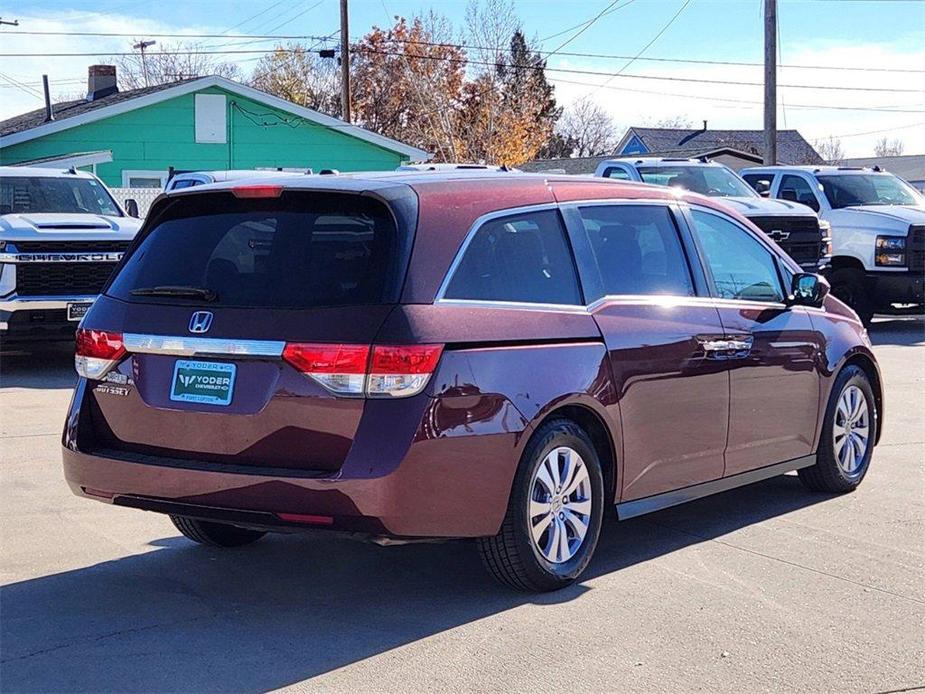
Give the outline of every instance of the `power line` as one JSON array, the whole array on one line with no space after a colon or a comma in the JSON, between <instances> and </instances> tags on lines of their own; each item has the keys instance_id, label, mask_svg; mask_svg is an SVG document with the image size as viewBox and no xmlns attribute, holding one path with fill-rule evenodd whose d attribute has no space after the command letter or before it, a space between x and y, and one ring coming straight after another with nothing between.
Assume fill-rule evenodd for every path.
<instances>
[{"instance_id":1,"label":"power line","mask_svg":"<svg viewBox=\"0 0 925 694\"><path fill-rule=\"evenodd\" d=\"M686 0L671 18L641 50L627 62L612 76L605 81L602 86L606 85L611 82L614 78L621 75L625 69L629 67L634 62L650 47L661 37L680 15L686 7L690 4L691 0Z\"/></svg>"},{"instance_id":2,"label":"power line","mask_svg":"<svg viewBox=\"0 0 925 694\"><path fill-rule=\"evenodd\" d=\"M603 16L608 13L611 9L618 9L614 7L620 0L613 0L607 7L583 25L582 28L573 35L567 39L549 53L547 57L555 54L560 50L575 40L598 21Z\"/></svg>"},{"instance_id":3,"label":"power line","mask_svg":"<svg viewBox=\"0 0 925 694\"><path fill-rule=\"evenodd\" d=\"M680 77L659 75L617 74L602 71L546 67L535 65L508 65L514 69L528 69L573 74L688 83L761 87L764 83L743 81ZM925 93L924 89L909 89L826 85L780 84L783 88L881 93ZM359 47L355 50L369 53L398 56L406 58L455 62L465 64L495 67L497 63L485 61L476 61L465 58L457 58L390 51L382 51ZM123 57L137 55L131 52L75 52L71 53L0 53L0 57L10 58L19 57ZM146 54L152 57L162 55L228 55L266 53L267 51L256 49L222 51L190 50L156 52ZM275 52L293 53L295 49L277 48Z\"/></svg>"},{"instance_id":4,"label":"power line","mask_svg":"<svg viewBox=\"0 0 925 694\"><path fill-rule=\"evenodd\" d=\"M597 17L583 22L540 39L540 43L543 43L548 40L560 36L578 28L585 26L591 22L596 21L600 16L604 16L623 8L635 1L636 0L628 0L624 4L618 7L614 7L611 9L606 9Z\"/></svg>"},{"instance_id":5,"label":"power line","mask_svg":"<svg viewBox=\"0 0 925 694\"><path fill-rule=\"evenodd\" d=\"M577 57L593 59L618 60L634 60L642 62L677 63L699 65L762 67L761 62L639 56L605 53L564 51L558 50L554 53L560 57ZM301 40L318 41L329 37L304 34L279 35L275 34L258 35L248 34L191 34L151 33L145 35L156 38L193 39L226 38L231 39L253 39L247 44L268 41L297 41ZM898 67L868 67L852 66L779 64L780 69L825 70L864 72L914 73L925 73L925 69ZM81 32L7 31L3 35L58 36L126 38L137 38L137 34L112 32ZM496 51L495 47L491 47L462 43L452 43L392 38L394 42L416 45L477 50L489 50ZM549 57L554 51L536 51L539 55ZM226 44L208 47L212 49L221 47ZM503 53L510 53L506 50L499 50ZM621 9L624 5L613 10Z\"/></svg>"},{"instance_id":6,"label":"power line","mask_svg":"<svg viewBox=\"0 0 925 694\"><path fill-rule=\"evenodd\" d=\"M644 94L729 103L752 105L763 105L762 101L736 99L730 98L637 89L612 85L607 85L601 88L610 90ZM899 106L881 107L859 107L813 104L790 104L787 108L794 108L812 110L833 110L856 111L886 113L925 113L925 110L909 110ZM598 88L599 84L558 78L551 78L551 82ZM925 104L914 104L914 106L925 106Z\"/></svg>"}]
</instances>

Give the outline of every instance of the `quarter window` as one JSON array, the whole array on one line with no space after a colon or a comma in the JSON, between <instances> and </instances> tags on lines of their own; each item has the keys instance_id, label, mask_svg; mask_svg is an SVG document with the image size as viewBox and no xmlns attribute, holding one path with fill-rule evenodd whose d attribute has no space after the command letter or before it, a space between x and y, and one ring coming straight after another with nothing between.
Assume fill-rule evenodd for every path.
<instances>
[{"instance_id":1,"label":"quarter window","mask_svg":"<svg viewBox=\"0 0 925 694\"><path fill-rule=\"evenodd\" d=\"M705 262L712 276L717 298L778 302L785 300L774 256L760 242L750 236L748 232L732 221L720 215L693 210L692 214L695 232L699 239Z\"/></svg>"},{"instance_id":2,"label":"quarter window","mask_svg":"<svg viewBox=\"0 0 925 694\"><path fill-rule=\"evenodd\" d=\"M604 177L619 180L631 180L629 173L621 167L612 167L605 170Z\"/></svg>"},{"instance_id":3,"label":"quarter window","mask_svg":"<svg viewBox=\"0 0 925 694\"><path fill-rule=\"evenodd\" d=\"M472 238L444 294L446 299L521 302L576 305L582 303L576 270L563 225L556 210L532 212L491 220L483 224Z\"/></svg>"},{"instance_id":4,"label":"quarter window","mask_svg":"<svg viewBox=\"0 0 925 694\"><path fill-rule=\"evenodd\" d=\"M604 293L610 295L673 295L690 296L695 294L688 266L673 219L667 207L655 205L605 205L578 208L600 271Z\"/></svg>"}]
</instances>

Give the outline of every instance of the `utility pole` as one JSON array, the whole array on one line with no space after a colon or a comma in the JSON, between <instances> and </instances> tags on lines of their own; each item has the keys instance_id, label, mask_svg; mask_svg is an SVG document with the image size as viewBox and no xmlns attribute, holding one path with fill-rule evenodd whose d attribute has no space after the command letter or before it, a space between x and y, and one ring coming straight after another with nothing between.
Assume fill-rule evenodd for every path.
<instances>
[{"instance_id":1,"label":"utility pole","mask_svg":"<svg viewBox=\"0 0 925 694\"><path fill-rule=\"evenodd\" d=\"M764 0L764 145L764 165L777 165L777 116L776 112L777 98L776 94L777 62L777 0Z\"/></svg>"},{"instance_id":2,"label":"utility pole","mask_svg":"<svg viewBox=\"0 0 925 694\"><path fill-rule=\"evenodd\" d=\"M350 103L351 99L350 78L349 39L348 6L348 0L340 0L340 38L341 44L340 48L341 58L341 97L342 119L348 123L351 122Z\"/></svg>"},{"instance_id":3,"label":"utility pole","mask_svg":"<svg viewBox=\"0 0 925 694\"><path fill-rule=\"evenodd\" d=\"M150 86L149 85L148 72L147 72L145 56L145 49L156 44L155 40L147 41L142 40L143 41L133 44L132 48L135 49L140 50L144 78L146 87Z\"/></svg>"}]
</instances>

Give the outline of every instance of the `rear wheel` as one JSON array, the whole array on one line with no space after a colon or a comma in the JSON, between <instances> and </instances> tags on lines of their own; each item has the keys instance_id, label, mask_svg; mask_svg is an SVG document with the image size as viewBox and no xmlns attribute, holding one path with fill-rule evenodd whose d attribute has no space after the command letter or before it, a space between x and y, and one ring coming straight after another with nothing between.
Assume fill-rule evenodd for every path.
<instances>
[{"instance_id":1,"label":"rear wheel","mask_svg":"<svg viewBox=\"0 0 925 694\"><path fill-rule=\"evenodd\" d=\"M840 373L832 390L826 413L817 454L817 461L814 466L802 469L798 473L801 480L810 490L836 493L853 491L860 484L868 469L876 439L878 422L874 396L869 380L863 370L856 366L849 366Z\"/></svg>"},{"instance_id":2,"label":"rear wheel","mask_svg":"<svg viewBox=\"0 0 925 694\"><path fill-rule=\"evenodd\" d=\"M869 326L872 320L874 312L874 305L867 289L863 272L855 268L844 267L835 270L829 274L827 278L831 286L832 294L850 306L858 315L864 326Z\"/></svg>"},{"instance_id":3,"label":"rear wheel","mask_svg":"<svg viewBox=\"0 0 925 694\"><path fill-rule=\"evenodd\" d=\"M507 513L499 533L493 537L478 539L479 549L486 568L498 580L516 589L535 592L555 590L567 586L578 578L588 565L598 540L603 512L603 481L600 462L588 436L574 421L557 419L544 424L536 433L526 449L515 477Z\"/></svg>"},{"instance_id":4,"label":"rear wheel","mask_svg":"<svg viewBox=\"0 0 925 694\"><path fill-rule=\"evenodd\" d=\"M252 543L263 537L266 533L262 531L252 530L226 524L200 520L176 515L170 515L171 520L175 526L184 536L193 541L202 544L217 547L236 547Z\"/></svg>"}]
</instances>

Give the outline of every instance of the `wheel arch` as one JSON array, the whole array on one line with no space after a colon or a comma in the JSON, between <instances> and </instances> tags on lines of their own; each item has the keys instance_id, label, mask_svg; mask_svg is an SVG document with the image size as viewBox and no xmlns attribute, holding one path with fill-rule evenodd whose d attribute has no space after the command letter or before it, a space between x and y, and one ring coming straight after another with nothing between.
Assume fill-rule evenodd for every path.
<instances>
[{"instance_id":1,"label":"wheel arch","mask_svg":"<svg viewBox=\"0 0 925 694\"><path fill-rule=\"evenodd\" d=\"M882 379L878 368L873 358L863 352L855 352L847 357L835 377L837 378L847 367L856 366L864 372L871 384L874 395L877 414L877 428L875 444L879 443L882 433L884 420Z\"/></svg>"},{"instance_id":2,"label":"wheel arch","mask_svg":"<svg viewBox=\"0 0 925 694\"><path fill-rule=\"evenodd\" d=\"M617 483L619 476L617 461L618 460L616 443L604 415L595 408L583 402L569 401L543 413L532 426L530 435L524 439L522 450L526 447L537 431L547 422L556 419L567 419L575 423L585 431L591 440L600 461L604 480L605 498L610 498L612 504L617 503Z\"/></svg>"}]
</instances>

